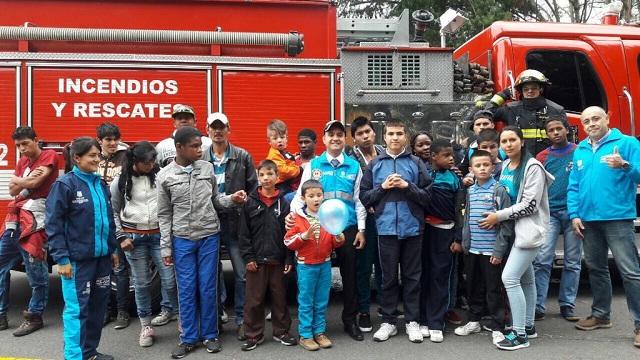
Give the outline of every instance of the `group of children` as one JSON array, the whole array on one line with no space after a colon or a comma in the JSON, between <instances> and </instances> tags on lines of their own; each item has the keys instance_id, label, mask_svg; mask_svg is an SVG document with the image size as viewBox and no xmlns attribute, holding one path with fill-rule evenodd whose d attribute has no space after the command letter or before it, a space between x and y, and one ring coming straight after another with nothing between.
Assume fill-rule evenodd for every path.
<instances>
[{"instance_id":1,"label":"group of children","mask_svg":"<svg viewBox=\"0 0 640 360\"><path fill-rule=\"evenodd\" d=\"M315 156L312 150L296 157L287 151L287 124L273 119L266 128L270 151L256 168L259 186L253 191L240 190L230 194L219 193L214 165L203 159L202 134L192 126L180 126L173 135L174 159L160 169L157 148L145 141L129 147L118 174L111 174L110 192L99 176L101 145L92 138L78 138L69 146L68 161L70 171L53 184L46 206L49 249L63 279L65 334L65 358L111 359L96 351L105 311L111 265L121 269L115 248L122 249L133 275L141 327L140 346L151 346L154 334L153 327L180 318L181 342L171 355L175 358L185 357L200 342L212 353L220 351L217 292L220 239L219 211L234 208L240 211L238 242L246 270L243 350L253 350L264 341L265 300L269 294L274 340L286 345L299 344L308 350L331 347L325 319L331 285L331 254L350 240L344 234L330 235L320 224L317 211L325 196L321 171L300 184L301 174ZM381 271L381 285L378 298L383 322L372 338L381 342L397 334L398 305L401 288L406 332L411 342L444 341L445 316L455 303L456 257L463 253L470 321L454 330L460 336L480 332L482 328L494 331L494 343L501 349L511 350L529 346L528 339L536 337L534 318L536 296L532 262L544 240L545 217L549 216L549 197L557 199L557 193L547 195L547 187L561 172L550 173L525 150L522 132L517 127L507 127L498 134L489 115L479 111L472 126L477 138L457 167L451 142L433 139L425 131L409 136L405 122L391 119L385 123L385 149L348 177L359 180L355 199L344 200L367 209L377 233L378 259ZM287 309L285 275L293 271L297 274L299 339L290 335L291 317ZM158 267L162 283L162 313L151 318L149 262ZM551 138L553 149L567 147L567 137L560 135ZM567 129L566 120L550 118L546 127ZM324 132L341 131L344 140L345 128L329 122ZM292 211L289 203L298 193L303 206ZM480 319L487 314L491 319L481 326ZM506 289L509 305L502 299ZM315 132L306 135L315 142ZM358 127L372 125L365 120Z\"/></svg>"}]
</instances>

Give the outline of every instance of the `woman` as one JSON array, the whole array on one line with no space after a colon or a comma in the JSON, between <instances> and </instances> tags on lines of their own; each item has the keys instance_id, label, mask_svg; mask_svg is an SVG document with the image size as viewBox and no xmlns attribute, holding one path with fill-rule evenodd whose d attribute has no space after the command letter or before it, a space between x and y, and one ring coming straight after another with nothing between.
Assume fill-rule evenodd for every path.
<instances>
[{"instance_id":1,"label":"woman","mask_svg":"<svg viewBox=\"0 0 640 360\"><path fill-rule=\"evenodd\" d=\"M137 310L141 325L141 329L139 337L139 346L146 347L153 345L155 333L153 327L163 325L177 318L178 306L176 285L173 266L168 266L163 263L160 251L160 233L157 215L157 192L155 186L156 175L160 169L156 162L157 152L151 143L143 141L135 144L127 150L125 163L121 174L113 180L110 187L112 195L112 203L116 228L116 237L130 265L135 285L135 295ZM159 273L161 281L162 303L162 312L152 320L151 295L150 291L151 283L150 262L153 262Z\"/></svg>"},{"instance_id":2,"label":"woman","mask_svg":"<svg viewBox=\"0 0 640 360\"><path fill-rule=\"evenodd\" d=\"M497 347L504 350L515 350L529 346L528 339L537 337L534 324L534 316L536 301L533 261L545 239L545 232L549 225L549 209L547 189L553 178L535 158L526 150L522 130L513 126L506 126L500 135L500 145L508 157L503 166L500 181L507 189L513 205L493 213L488 213L486 217L479 221L480 227L487 229L502 221L515 220L515 239L502 274L502 278L509 300L512 316L513 328L504 334L504 338L500 337L494 340ZM491 257L490 262L496 265L502 262L501 258Z\"/></svg>"},{"instance_id":3,"label":"woman","mask_svg":"<svg viewBox=\"0 0 640 360\"><path fill-rule=\"evenodd\" d=\"M100 147L95 138L81 137L73 141L67 154L67 161L73 164L72 170L61 177L55 182L47 199L45 227L48 237L50 255L57 264L62 281L62 289L65 305L63 313L64 337L64 359L69 360L110 360L113 356L97 353L97 348L100 340L104 316L110 292L110 276L113 262L115 267L118 258L113 256L116 244L114 223L108 187L96 173L99 161Z\"/></svg>"}]
</instances>

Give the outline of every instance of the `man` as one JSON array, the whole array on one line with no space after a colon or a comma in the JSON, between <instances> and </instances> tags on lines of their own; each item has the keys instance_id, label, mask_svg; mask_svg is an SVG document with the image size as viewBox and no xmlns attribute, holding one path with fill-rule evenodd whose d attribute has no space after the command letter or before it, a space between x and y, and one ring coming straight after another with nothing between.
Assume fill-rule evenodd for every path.
<instances>
[{"instance_id":1,"label":"man","mask_svg":"<svg viewBox=\"0 0 640 360\"><path fill-rule=\"evenodd\" d=\"M566 122L567 117L563 107L556 103L545 98L544 96L551 84L544 74L536 70L529 69L520 73L515 83L515 88L521 95L521 100L512 102L502 106L512 95L508 88L494 96L487 105L488 110L494 111L494 120L517 126L523 130L526 148L533 156L550 146L544 127L545 120L552 116L562 117Z\"/></svg>"},{"instance_id":2,"label":"man","mask_svg":"<svg viewBox=\"0 0 640 360\"><path fill-rule=\"evenodd\" d=\"M58 175L58 156L53 150L42 150L38 145L38 139L33 129L29 127L18 127L12 136L21 157L16 166L14 175L9 182L9 194L15 198L9 203L8 210L0 240L0 331L8 328L7 312L9 303L10 271L18 262L23 262L32 293L27 310L23 312L24 321L12 335L17 336L25 336L43 327L42 315L48 299L48 271L46 251L46 235L44 231L44 212L45 200Z\"/></svg>"},{"instance_id":3,"label":"man","mask_svg":"<svg viewBox=\"0 0 640 360\"><path fill-rule=\"evenodd\" d=\"M213 163L218 192L222 194L232 194L240 190L250 193L254 192L258 185L256 172L251 155L244 149L232 145L229 141L230 131L229 120L225 114L218 112L208 115L207 121L209 137L212 144L203 151L203 160ZM235 323L237 327L237 336L239 340L244 340L243 329L243 309L245 301L245 264L240 253L238 238L240 208L233 208L219 211L219 217L221 224L221 242L225 245L230 257L235 276L234 299ZM222 304L227 295L223 285L222 273L220 279L221 292L224 292Z\"/></svg>"},{"instance_id":4,"label":"man","mask_svg":"<svg viewBox=\"0 0 640 360\"><path fill-rule=\"evenodd\" d=\"M196 120L195 113L192 107L188 105L178 104L174 106L174 110L172 114L173 124L175 129L171 136L163 140L157 144L156 149L158 153L157 160L158 164L163 167L173 161L176 155L176 151L174 139L175 131L184 126L196 127ZM211 139L203 135L201 139L202 143L202 149L203 151L211 145Z\"/></svg>"},{"instance_id":5,"label":"man","mask_svg":"<svg viewBox=\"0 0 640 360\"><path fill-rule=\"evenodd\" d=\"M575 327L581 330L590 330L612 327L610 318L612 295L612 288L608 265L608 249L610 249L622 278L628 306L634 320L635 328L634 346L640 347L640 267L635 238L633 221L636 217L636 206L635 202L637 185L640 180L640 143L635 138L624 135L617 129L609 129L609 117L601 107L589 107L581 113L581 122L588 138L580 142L574 153L574 164L569 179L567 202L569 216L576 234L583 239L584 255L589 272L589 278L593 299L591 315L577 322Z\"/></svg>"},{"instance_id":6,"label":"man","mask_svg":"<svg viewBox=\"0 0 640 360\"><path fill-rule=\"evenodd\" d=\"M359 199L359 191L362 174L358 162L344 154L346 136L345 127L340 121L333 120L326 123L324 129L323 142L327 150L310 162L310 166L305 168L301 180L301 184L310 178L320 181L324 187L324 199L336 198L343 201L349 210L348 226L344 231L346 241L345 245L336 250L343 283L343 304L342 318L345 332L355 340L362 341L364 338L356 323L356 317L358 310L356 292L356 249L363 249L365 245L365 235L366 211ZM288 226L292 226L293 214L303 207L300 188L291 204L291 214L287 218Z\"/></svg>"},{"instance_id":7,"label":"man","mask_svg":"<svg viewBox=\"0 0 640 360\"><path fill-rule=\"evenodd\" d=\"M366 220L366 228L365 235L366 243L364 249L357 251L357 272L356 276L358 303L358 323L359 329L363 332L368 332L372 331L372 325L370 317L371 292L370 283L372 271L372 266L375 267L375 280L376 286L379 290L381 281L380 276L380 266L378 252L378 236L373 209L369 209ZM376 134L369 119L365 117L357 117L351 124L350 131L355 144L347 154L358 161L363 172L367 169L367 165L375 158L384 152L384 148L380 145L374 144Z\"/></svg>"},{"instance_id":8,"label":"man","mask_svg":"<svg viewBox=\"0 0 640 360\"><path fill-rule=\"evenodd\" d=\"M109 123L103 123L96 129L96 137L101 147L101 152L98 167L98 173L107 184L109 186L114 178L120 174L126 158L126 154L128 147L126 144L121 142L121 134L120 130L116 125ZM119 258L118 266L113 269L113 274L116 284L116 305L117 313L114 325L114 329L123 329L128 327L130 321L129 316L129 298L130 282L129 265L122 249L118 247L115 252ZM112 304L109 304L109 308L105 315L104 324L108 323L111 319Z\"/></svg>"},{"instance_id":9,"label":"man","mask_svg":"<svg viewBox=\"0 0 640 360\"><path fill-rule=\"evenodd\" d=\"M312 159L316 157L316 153L315 153L317 141L317 137L316 133L312 130L307 128L298 131L297 140L299 151L296 155L296 163L300 166L304 166L309 163Z\"/></svg>"}]
</instances>

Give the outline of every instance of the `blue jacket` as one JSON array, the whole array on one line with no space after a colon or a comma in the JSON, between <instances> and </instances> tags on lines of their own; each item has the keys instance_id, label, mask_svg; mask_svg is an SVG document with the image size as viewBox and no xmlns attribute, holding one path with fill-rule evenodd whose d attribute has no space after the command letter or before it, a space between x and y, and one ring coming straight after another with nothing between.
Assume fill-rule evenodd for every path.
<instances>
[{"instance_id":1,"label":"blue jacket","mask_svg":"<svg viewBox=\"0 0 640 360\"><path fill-rule=\"evenodd\" d=\"M326 152L310 161L311 178L320 181L323 187L324 195L324 200L336 198L341 200L347 205L348 213L348 226L357 225L357 219L354 196L355 184L360 168L359 162L345 154L342 164L335 168L328 162Z\"/></svg>"},{"instance_id":2,"label":"blue jacket","mask_svg":"<svg viewBox=\"0 0 640 360\"><path fill-rule=\"evenodd\" d=\"M637 186L640 181L640 143L636 138L622 134L618 129L612 129L594 153L587 139L581 141L574 152L573 161L573 167L570 173L567 198L567 206L570 219L579 218L584 221L628 220L636 218L636 192ZM612 155L616 146L621 157L630 163L629 169L613 169L606 164L604 156Z\"/></svg>"},{"instance_id":3,"label":"blue jacket","mask_svg":"<svg viewBox=\"0 0 640 360\"><path fill-rule=\"evenodd\" d=\"M406 238L421 235L424 230L424 205L430 201L430 188L431 181L424 164L421 160L405 151L394 159L385 152L371 161L364 173L360 186L360 200L366 208L374 207L375 211L376 225L379 235L396 236L400 238ZM393 188L385 190L381 185L389 175L397 172L410 185L404 189Z\"/></svg>"},{"instance_id":4,"label":"blue jacket","mask_svg":"<svg viewBox=\"0 0 640 360\"><path fill-rule=\"evenodd\" d=\"M49 253L57 264L66 264L70 261L77 261L106 256L113 253L117 244L115 236L115 226L108 187L98 174L86 173L75 167L72 171L59 178L53 185L46 201L46 212L45 227L48 238Z\"/></svg>"}]
</instances>

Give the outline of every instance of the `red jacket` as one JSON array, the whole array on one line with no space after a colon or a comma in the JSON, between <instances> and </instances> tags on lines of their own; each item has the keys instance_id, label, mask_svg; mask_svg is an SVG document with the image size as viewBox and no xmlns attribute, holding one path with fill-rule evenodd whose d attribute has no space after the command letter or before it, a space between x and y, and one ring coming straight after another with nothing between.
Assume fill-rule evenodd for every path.
<instances>
[{"instance_id":1,"label":"red jacket","mask_svg":"<svg viewBox=\"0 0 640 360\"><path fill-rule=\"evenodd\" d=\"M286 246L290 249L295 251L297 262L309 265L316 264L320 264L330 260L331 254L334 249L342 246L344 242L337 242L336 237L327 232L321 227L319 239L315 239L303 240L300 236L310 228L310 224L301 209L299 213L294 214L295 225L286 233L284 240Z\"/></svg>"}]
</instances>

